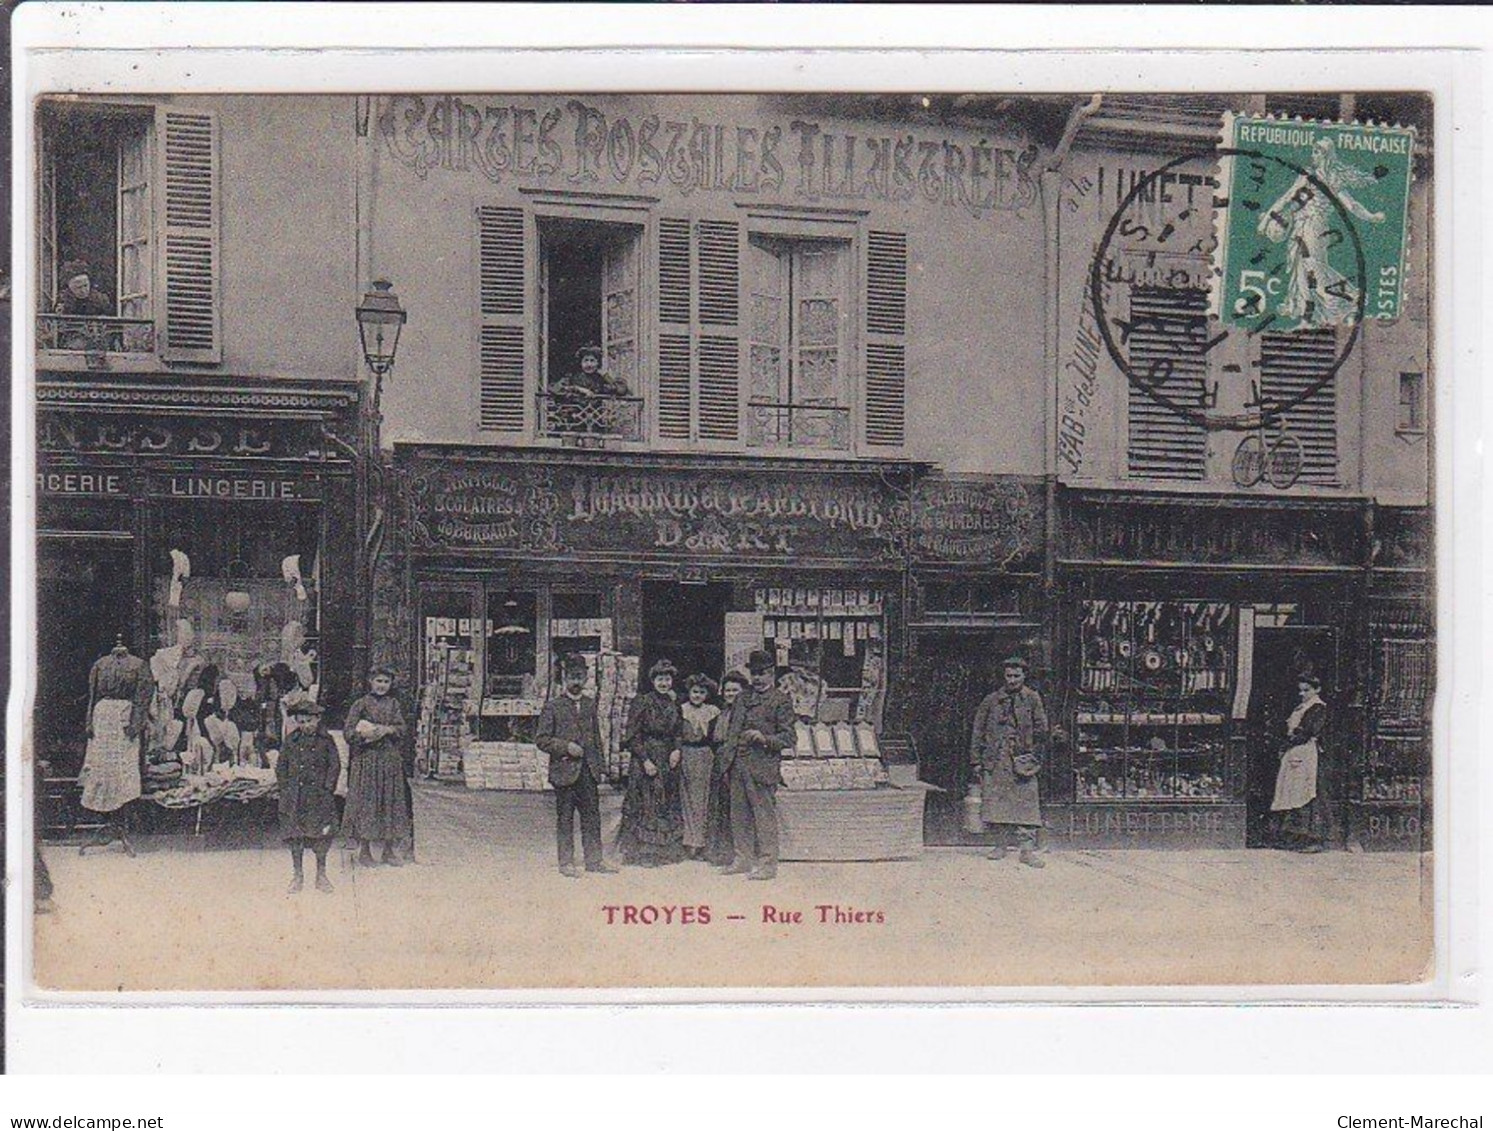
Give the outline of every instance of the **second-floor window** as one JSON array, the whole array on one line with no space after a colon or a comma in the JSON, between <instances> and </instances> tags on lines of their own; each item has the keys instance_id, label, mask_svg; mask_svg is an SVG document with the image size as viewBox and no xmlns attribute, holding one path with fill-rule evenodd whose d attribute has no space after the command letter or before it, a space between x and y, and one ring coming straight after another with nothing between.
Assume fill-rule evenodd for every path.
<instances>
[{"instance_id":1,"label":"second-floor window","mask_svg":"<svg viewBox=\"0 0 1493 1131\"><path fill-rule=\"evenodd\" d=\"M814 239L785 239L754 235L749 240L751 291L749 334L749 392L747 408L747 443L755 447L787 446L847 450L850 446L850 415L845 369L847 349L846 283L849 272L849 242Z\"/></svg>"},{"instance_id":2,"label":"second-floor window","mask_svg":"<svg viewBox=\"0 0 1493 1131\"><path fill-rule=\"evenodd\" d=\"M78 354L157 353L167 361L212 362L220 361L217 119L212 112L184 108L47 101L38 111L38 347L43 350Z\"/></svg>"},{"instance_id":3,"label":"second-floor window","mask_svg":"<svg viewBox=\"0 0 1493 1131\"><path fill-rule=\"evenodd\" d=\"M154 330L152 302L154 259L151 184L151 116L137 113L109 113L76 109L44 116L40 196L40 312L43 316L43 345L48 348L97 352L154 350Z\"/></svg>"}]
</instances>

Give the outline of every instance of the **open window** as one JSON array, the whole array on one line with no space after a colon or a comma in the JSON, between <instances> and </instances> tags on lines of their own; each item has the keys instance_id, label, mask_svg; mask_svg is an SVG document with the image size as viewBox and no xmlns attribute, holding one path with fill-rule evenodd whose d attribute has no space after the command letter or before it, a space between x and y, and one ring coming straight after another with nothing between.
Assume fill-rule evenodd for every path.
<instances>
[{"instance_id":1,"label":"open window","mask_svg":"<svg viewBox=\"0 0 1493 1131\"><path fill-rule=\"evenodd\" d=\"M639 284L641 228L635 225L565 218L543 218L539 221L541 344L540 434L582 442L589 438L642 439L642 402L639 391ZM588 367L581 354L588 345L600 349L600 366Z\"/></svg>"},{"instance_id":2,"label":"open window","mask_svg":"<svg viewBox=\"0 0 1493 1131\"><path fill-rule=\"evenodd\" d=\"M748 440L750 446L849 449L851 433L846 367L848 318L846 297L850 268L850 243L842 240L787 238L755 234L749 239L750 285Z\"/></svg>"},{"instance_id":3,"label":"open window","mask_svg":"<svg viewBox=\"0 0 1493 1131\"><path fill-rule=\"evenodd\" d=\"M41 348L90 352L150 352L156 348L152 286L155 266L152 201L152 110L49 104L43 105L40 116L39 223L39 307Z\"/></svg>"}]
</instances>

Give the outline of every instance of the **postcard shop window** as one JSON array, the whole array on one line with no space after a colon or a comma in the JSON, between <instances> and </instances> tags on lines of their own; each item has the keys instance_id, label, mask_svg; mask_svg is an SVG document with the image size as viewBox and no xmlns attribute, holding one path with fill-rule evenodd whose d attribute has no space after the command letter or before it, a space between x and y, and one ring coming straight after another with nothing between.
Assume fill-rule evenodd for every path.
<instances>
[{"instance_id":1,"label":"postcard shop window","mask_svg":"<svg viewBox=\"0 0 1493 1131\"><path fill-rule=\"evenodd\" d=\"M153 350L154 342L151 285L153 270L151 157L152 113L111 108L49 105L40 114L39 224L39 288L41 348L96 352Z\"/></svg>"},{"instance_id":2,"label":"postcard shop window","mask_svg":"<svg viewBox=\"0 0 1493 1131\"><path fill-rule=\"evenodd\" d=\"M535 676L538 669L539 594L535 591L492 588L487 591L486 604L487 637L485 660L485 694L494 697L520 697L536 694Z\"/></svg>"},{"instance_id":3,"label":"postcard shop window","mask_svg":"<svg viewBox=\"0 0 1493 1131\"><path fill-rule=\"evenodd\" d=\"M750 313L748 443L755 447L787 447L847 450L850 446L850 416L846 372L850 243L844 240L782 237L754 233L749 240Z\"/></svg>"}]
</instances>

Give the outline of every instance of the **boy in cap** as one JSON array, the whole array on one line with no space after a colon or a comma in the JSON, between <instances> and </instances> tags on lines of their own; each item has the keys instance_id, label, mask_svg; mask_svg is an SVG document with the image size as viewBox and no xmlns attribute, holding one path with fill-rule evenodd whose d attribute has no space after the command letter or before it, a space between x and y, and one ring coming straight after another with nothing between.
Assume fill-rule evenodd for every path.
<instances>
[{"instance_id":1,"label":"boy in cap","mask_svg":"<svg viewBox=\"0 0 1493 1131\"><path fill-rule=\"evenodd\" d=\"M733 703L722 744L722 758L730 784L730 812L735 858L722 874L745 874L754 880L772 880L776 875L779 859L779 835L775 792L781 781L782 750L794 746L796 717L790 696L775 686L775 661L764 649L752 651L747 662L750 684Z\"/></svg>"},{"instance_id":2,"label":"boy in cap","mask_svg":"<svg viewBox=\"0 0 1493 1131\"><path fill-rule=\"evenodd\" d=\"M303 890L303 852L309 845L316 859L316 888L325 894L334 890L326 872L327 854L337 827L335 791L341 769L339 756L333 740L320 725L323 708L307 696L300 696L285 705L294 730L285 738L275 770L279 789L279 812L282 836L291 850L294 875L288 890L292 895Z\"/></svg>"},{"instance_id":3,"label":"boy in cap","mask_svg":"<svg viewBox=\"0 0 1493 1131\"><path fill-rule=\"evenodd\" d=\"M1037 853L1041 817L1038 779L1041 752L1049 737L1048 722L1040 695L1025 684L1028 663L1019 655L1008 656L1002 663L1003 685L984 699L977 710L972 733L971 762L981 781L981 820L1002 836L988 858L1001 859L1007 854L1007 841L1014 830L1021 863L1037 869L1046 866Z\"/></svg>"},{"instance_id":4,"label":"boy in cap","mask_svg":"<svg viewBox=\"0 0 1493 1131\"><path fill-rule=\"evenodd\" d=\"M580 875L574 860L574 822L578 811L580 818L583 858L587 872L612 873L618 870L604 860L600 833L599 789L605 770L595 699L583 694L588 672L584 657L572 653L561 660L562 694L550 697L541 712L536 729L536 745L549 756L549 780L555 791L557 814L557 843L559 868L562 875L573 879Z\"/></svg>"}]
</instances>

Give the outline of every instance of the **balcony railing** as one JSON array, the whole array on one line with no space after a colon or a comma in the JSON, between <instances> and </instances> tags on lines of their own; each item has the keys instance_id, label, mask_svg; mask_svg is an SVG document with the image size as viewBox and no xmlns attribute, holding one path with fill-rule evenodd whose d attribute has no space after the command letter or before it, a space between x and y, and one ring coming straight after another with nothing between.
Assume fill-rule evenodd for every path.
<instances>
[{"instance_id":1,"label":"balcony railing","mask_svg":"<svg viewBox=\"0 0 1493 1131\"><path fill-rule=\"evenodd\" d=\"M547 437L557 437L577 446L601 446L606 440L641 441L643 437L642 423L644 400L640 397L627 396L544 393L538 396L539 435Z\"/></svg>"},{"instance_id":2,"label":"balcony railing","mask_svg":"<svg viewBox=\"0 0 1493 1131\"><path fill-rule=\"evenodd\" d=\"M156 346L155 322L149 319L53 314L38 314L37 325L37 348L44 350L69 351L87 354L126 353L154 353Z\"/></svg>"},{"instance_id":3,"label":"balcony railing","mask_svg":"<svg viewBox=\"0 0 1493 1131\"><path fill-rule=\"evenodd\" d=\"M785 447L847 451L851 445L850 411L848 407L827 405L779 404L753 401L748 406L747 442L750 447Z\"/></svg>"}]
</instances>

